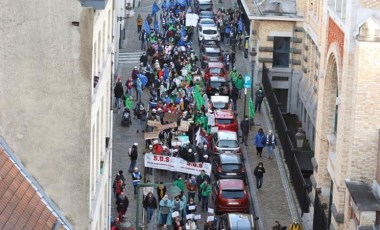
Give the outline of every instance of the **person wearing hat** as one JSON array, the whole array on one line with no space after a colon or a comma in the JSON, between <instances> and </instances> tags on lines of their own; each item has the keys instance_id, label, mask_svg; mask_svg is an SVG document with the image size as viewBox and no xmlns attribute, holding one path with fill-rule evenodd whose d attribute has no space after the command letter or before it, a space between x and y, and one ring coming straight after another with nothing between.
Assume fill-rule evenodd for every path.
<instances>
[{"instance_id":1,"label":"person wearing hat","mask_svg":"<svg viewBox=\"0 0 380 230\"><path fill-rule=\"evenodd\" d=\"M138 143L134 143L132 147L130 148L128 153L130 160L129 173L130 173L134 172L132 170L135 168L138 156Z\"/></svg>"},{"instance_id":2,"label":"person wearing hat","mask_svg":"<svg viewBox=\"0 0 380 230\"><path fill-rule=\"evenodd\" d=\"M209 155L205 154L204 156L203 154L203 159L202 163L211 163L209 157Z\"/></svg>"},{"instance_id":3,"label":"person wearing hat","mask_svg":"<svg viewBox=\"0 0 380 230\"><path fill-rule=\"evenodd\" d=\"M139 130L140 128L143 134L145 131L146 122L147 118L147 113L143 105L141 103L139 106L139 110L137 112L137 118L139 121L139 127L137 129L137 133L139 133Z\"/></svg>"},{"instance_id":4,"label":"person wearing hat","mask_svg":"<svg viewBox=\"0 0 380 230\"><path fill-rule=\"evenodd\" d=\"M121 99L124 94L124 91L123 86L121 80L121 79L122 78L118 77L116 84L114 88L115 104L115 106L118 110L119 113L121 106Z\"/></svg>"},{"instance_id":5,"label":"person wearing hat","mask_svg":"<svg viewBox=\"0 0 380 230\"><path fill-rule=\"evenodd\" d=\"M269 130L267 135L265 137L265 141L264 141L266 148L267 146L268 154L268 159L273 159L273 151L275 148L277 144L277 141L275 135L274 135L272 130Z\"/></svg>"}]
</instances>

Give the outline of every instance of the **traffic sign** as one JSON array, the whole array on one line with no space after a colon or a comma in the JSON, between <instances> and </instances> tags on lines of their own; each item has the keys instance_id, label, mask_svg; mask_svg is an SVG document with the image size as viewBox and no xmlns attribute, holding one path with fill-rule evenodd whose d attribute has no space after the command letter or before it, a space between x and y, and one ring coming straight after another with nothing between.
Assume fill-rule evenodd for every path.
<instances>
[{"instance_id":1,"label":"traffic sign","mask_svg":"<svg viewBox=\"0 0 380 230\"><path fill-rule=\"evenodd\" d=\"M244 77L244 88L251 88L251 82L252 80L251 75L247 74L245 74Z\"/></svg>"}]
</instances>

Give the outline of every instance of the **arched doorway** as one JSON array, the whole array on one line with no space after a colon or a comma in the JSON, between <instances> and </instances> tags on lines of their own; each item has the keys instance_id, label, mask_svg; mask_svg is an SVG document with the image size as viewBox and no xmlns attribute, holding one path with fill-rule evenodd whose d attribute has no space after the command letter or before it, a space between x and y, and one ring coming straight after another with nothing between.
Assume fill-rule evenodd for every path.
<instances>
[{"instance_id":1,"label":"arched doorway","mask_svg":"<svg viewBox=\"0 0 380 230\"><path fill-rule=\"evenodd\" d=\"M337 62L335 57L332 53L328 60L327 67L325 83L324 95L323 116L323 127L325 135L332 134L336 134L337 130L338 112L338 105L337 101L338 95L338 81Z\"/></svg>"}]
</instances>

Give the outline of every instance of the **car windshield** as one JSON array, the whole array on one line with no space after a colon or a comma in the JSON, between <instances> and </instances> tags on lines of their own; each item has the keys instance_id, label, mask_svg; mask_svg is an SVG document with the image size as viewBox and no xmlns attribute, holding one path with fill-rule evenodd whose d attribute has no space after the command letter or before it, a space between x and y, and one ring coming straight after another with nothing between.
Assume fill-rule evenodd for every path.
<instances>
[{"instance_id":1,"label":"car windshield","mask_svg":"<svg viewBox=\"0 0 380 230\"><path fill-rule=\"evenodd\" d=\"M224 73L223 69L219 68L210 68L209 72L212 74L220 74Z\"/></svg>"},{"instance_id":2,"label":"car windshield","mask_svg":"<svg viewBox=\"0 0 380 230\"><path fill-rule=\"evenodd\" d=\"M200 17L203 18L213 18L214 16L212 12L208 11L203 11L200 13Z\"/></svg>"},{"instance_id":3,"label":"car windshield","mask_svg":"<svg viewBox=\"0 0 380 230\"><path fill-rule=\"evenodd\" d=\"M220 53L207 53L207 56L212 57L220 57Z\"/></svg>"},{"instance_id":4,"label":"car windshield","mask_svg":"<svg viewBox=\"0 0 380 230\"><path fill-rule=\"evenodd\" d=\"M228 109L228 103L220 102L213 102L213 108L216 109Z\"/></svg>"},{"instance_id":5,"label":"car windshield","mask_svg":"<svg viewBox=\"0 0 380 230\"><path fill-rule=\"evenodd\" d=\"M215 25L214 21L212 20L202 20L201 23L203 25Z\"/></svg>"},{"instance_id":6,"label":"car windshield","mask_svg":"<svg viewBox=\"0 0 380 230\"><path fill-rule=\"evenodd\" d=\"M252 228L250 222L247 220L238 220L238 222L231 224L234 226L231 226L231 230L251 230Z\"/></svg>"},{"instance_id":7,"label":"car windshield","mask_svg":"<svg viewBox=\"0 0 380 230\"><path fill-rule=\"evenodd\" d=\"M228 85L227 82L213 81L211 83L210 81L210 86L213 88L219 88L223 86L227 86Z\"/></svg>"},{"instance_id":8,"label":"car windshield","mask_svg":"<svg viewBox=\"0 0 380 230\"><path fill-rule=\"evenodd\" d=\"M203 30L203 34L210 35L218 34L217 33L217 31L215 30Z\"/></svg>"},{"instance_id":9,"label":"car windshield","mask_svg":"<svg viewBox=\"0 0 380 230\"><path fill-rule=\"evenodd\" d=\"M228 199L239 199L244 198L244 191L242 190L222 190L222 197Z\"/></svg>"},{"instance_id":10,"label":"car windshield","mask_svg":"<svg viewBox=\"0 0 380 230\"><path fill-rule=\"evenodd\" d=\"M199 6L199 10L205 10L203 11L211 10L213 8L212 4L200 4Z\"/></svg>"},{"instance_id":11,"label":"car windshield","mask_svg":"<svg viewBox=\"0 0 380 230\"><path fill-rule=\"evenodd\" d=\"M222 171L225 172L240 172L241 170L241 165L239 164L223 164L222 167Z\"/></svg>"},{"instance_id":12,"label":"car windshield","mask_svg":"<svg viewBox=\"0 0 380 230\"><path fill-rule=\"evenodd\" d=\"M235 121L232 119L221 119L217 118L216 121L218 124L231 124Z\"/></svg>"},{"instance_id":13,"label":"car windshield","mask_svg":"<svg viewBox=\"0 0 380 230\"><path fill-rule=\"evenodd\" d=\"M225 148L237 148L238 146L238 144L236 140L220 140L218 146L218 147Z\"/></svg>"}]
</instances>

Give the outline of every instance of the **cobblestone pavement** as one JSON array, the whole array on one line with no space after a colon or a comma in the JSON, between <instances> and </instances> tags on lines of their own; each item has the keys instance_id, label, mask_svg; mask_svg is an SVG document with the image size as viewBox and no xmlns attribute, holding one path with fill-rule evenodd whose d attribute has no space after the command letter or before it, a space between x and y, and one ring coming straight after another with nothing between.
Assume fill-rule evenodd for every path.
<instances>
[{"instance_id":1,"label":"cobblestone pavement","mask_svg":"<svg viewBox=\"0 0 380 230\"><path fill-rule=\"evenodd\" d=\"M270 129L274 130L271 124L268 108L263 101L262 113L256 113L255 118L255 125L250 131L248 147L242 146L244 154L247 171L249 178L249 187L251 192L255 215L259 217L258 225L259 229L271 229L276 219L284 226L289 226L293 221L297 221L299 217L295 207L292 193L284 166L283 158L280 153L280 147L275 150L275 159L272 160L266 159L266 150L264 150L263 159L257 157L255 147L253 144L253 137L259 128L263 128L265 133ZM136 133L137 121L133 121L132 127L121 127L120 123L121 119L121 113L114 112L114 118L113 141L113 177L121 168L124 172L127 181L126 192L130 202L126 220L135 226L136 218L138 214L140 218L139 226L142 222L142 206L136 211L137 206L133 194L133 187L131 181L131 176L128 172L129 162L129 158L127 154L129 148L135 142L139 143L139 155L137 165L143 171L143 157L142 152L145 147L145 143L142 133ZM126 48L127 52L136 52L140 51L140 43L137 38L136 16L126 20ZM259 162L263 162L266 170L263 187L260 191L256 191L253 169ZM242 51L237 51L236 57L237 59L236 65L239 72L243 74L247 73L251 73L251 65L248 59L244 59ZM118 67L118 76L122 77L123 85L130 74L135 64L120 64ZM147 0L142 2L141 7L135 9L136 15L141 13L144 19L148 13L150 13L153 0ZM149 179L156 183L161 181L166 182L171 182L171 174L166 174L170 177L162 177L156 174ZM238 114L239 121L243 118L243 99L239 99ZM233 1L225 1L223 5L225 9L233 6ZM115 199L112 197L112 204L113 216L116 216ZM143 101L148 101L147 93L143 95ZM219 3L215 1L214 10L218 9ZM158 229L153 223L148 229ZM201 218L206 218L207 214L203 213Z\"/></svg>"}]
</instances>

